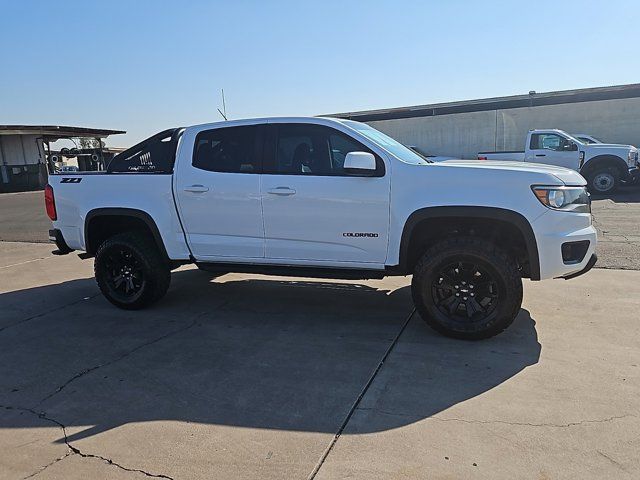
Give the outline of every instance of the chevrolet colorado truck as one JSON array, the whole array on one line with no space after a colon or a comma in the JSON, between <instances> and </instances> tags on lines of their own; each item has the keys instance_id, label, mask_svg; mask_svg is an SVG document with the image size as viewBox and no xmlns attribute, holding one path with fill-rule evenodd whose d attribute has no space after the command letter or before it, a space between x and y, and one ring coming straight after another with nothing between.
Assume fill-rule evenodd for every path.
<instances>
[{"instance_id":1,"label":"chevrolet colorado truck","mask_svg":"<svg viewBox=\"0 0 640 480\"><path fill-rule=\"evenodd\" d=\"M212 272L238 272L323 278L366 279L395 275L412 275L412 296L418 313L430 326L445 335L469 340L494 336L510 325L520 310L523 292L522 277L534 280L575 277L588 271L595 263L596 231L591 223L590 202L582 176L566 168L521 163L468 161L432 163L375 129L358 122L328 118L271 118L220 122L164 131L115 156L104 172L52 174L45 190L46 210L54 225L49 238L58 245L57 255L82 250L81 258L95 256L95 276L100 290L111 303L123 309L140 309L160 299L169 287L171 270L188 263Z\"/></svg>"},{"instance_id":2,"label":"chevrolet colorado truck","mask_svg":"<svg viewBox=\"0 0 640 480\"><path fill-rule=\"evenodd\" d=\"M640 166L636 147L629 145L594 143L579 139L561 130L553 129L546 130L536 129L528 132L525 151L486 152L478 152L478 160L505 160L540 163L564 167L577 171L587 179L589 189L594 193L605 194L615 192L621 181L633 183L640 174Z\"/></svg>"}]
</instances>

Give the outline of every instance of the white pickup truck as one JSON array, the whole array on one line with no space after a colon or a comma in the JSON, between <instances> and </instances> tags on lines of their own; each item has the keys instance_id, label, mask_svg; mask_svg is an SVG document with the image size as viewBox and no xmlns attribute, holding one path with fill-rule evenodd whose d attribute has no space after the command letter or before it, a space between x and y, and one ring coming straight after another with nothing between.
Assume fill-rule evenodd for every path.
<instances>
[{"instance_id":1,"label":"white pickup truck","mask_svg":"<svg viewBox=\"0 0 640 480\"><path fill-rule=\"evenodd\" d=\"M591 223L590 202L582 176L565 168L517 163L468 161L432 163L372 127L353 121L324 118L274 118L223 122L164 131L114 157L106 172L53 174L44 192L47 212L55 228L48 233L62 255L75 250L86 251L81 257L95 256L95 275L99 288L108 300L120 308L139 309L160 299L168 290L171 270L189 262L212 272L248 272L277 275L356 279L412 274L413 301L421 317L440 333L461 339L490 338L511 324L522 304L522 277L534 280L575 277L588 271L595 263L596 231Z\"/></svg>"},{"instance_id":2,"label":"white pickup truck","mask_svg":"<svg viewBox=\"0 0 640 480\"><path fill-rule=\"evenodd\" d=\"M503 160L540 163L564 167L577 171L587 179L589 189L594 193L604 194L613 192L619 185L620 181L630 182L640 175L640 166L638 162L638 151L635 146L627 145L596 143L581 140L561 130L553 129L546 130L536 129L528 132L524 151L478 152L478 160Z\"/></svg>"}]
</instances>

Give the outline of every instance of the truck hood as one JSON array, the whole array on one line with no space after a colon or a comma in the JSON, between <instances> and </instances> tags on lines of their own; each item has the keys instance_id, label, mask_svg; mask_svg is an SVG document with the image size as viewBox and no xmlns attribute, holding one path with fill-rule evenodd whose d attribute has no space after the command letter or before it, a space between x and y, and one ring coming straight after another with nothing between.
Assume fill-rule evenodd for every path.
<instances>
[{"instance_id":1,"label":"truck hood","mask_svg":"<svg viewBox=\"0 0 640 480\"><path fill-rule=\"evenodd\" d=\"M437 165L457 166L461 167L505 171L516 171L526 173L537 173L551 175L555 177L561 182L567 185L585 185L587 181L576 171L562 167L542 164L532 163L505 161L471 160L447 160Z\"/></svg>"},{"instance_id":2,"label":"truck hood","mask_svg":"<svg viewBox=\"0 0 640 480\"><path fill-rule=\"evenodd\" d=\"M584 147L590 150L593 149L595 150L602 149L609 149L636 150L636 147L631 145L615 144L610 144L600 143L598 144L589 144Z\"/></svg>"}]
</instances>

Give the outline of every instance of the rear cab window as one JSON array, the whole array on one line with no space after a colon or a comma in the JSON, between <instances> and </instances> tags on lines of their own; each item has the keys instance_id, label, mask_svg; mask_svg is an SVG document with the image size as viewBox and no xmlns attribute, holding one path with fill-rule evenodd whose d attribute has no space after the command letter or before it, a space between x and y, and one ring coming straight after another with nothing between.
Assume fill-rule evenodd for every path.
<instances>
[{"instance_id":1,"label":"rear cab window","mask_svg":"<svg viewBox=\"0 0 640 480\"><path fill-rule=\"evenodd\" d=\"M176 128L163 131L141 142L113 157L106 169L107 173L131 173L135 172L169 174L173 172L176 154L177 144L184 129Z\"/></svg>"}]
</instances>

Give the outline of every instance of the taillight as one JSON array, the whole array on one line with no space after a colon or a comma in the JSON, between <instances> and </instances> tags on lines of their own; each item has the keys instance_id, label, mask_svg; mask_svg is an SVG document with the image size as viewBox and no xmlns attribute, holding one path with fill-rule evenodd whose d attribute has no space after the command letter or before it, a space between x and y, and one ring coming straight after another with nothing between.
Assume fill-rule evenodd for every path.
<instances>
[{"instance_id":1,"label":"taillight","mask_svg":"<svg viewBox=\"0 0 640 480\"><path fill-rule=\"evenodd\" d=\"M479 154L478 159L479 160L487 160L487 157L485 156L480 156Z\"/></svg>"},{"instance_id":2,"label":"taillight","mask_svg":"<svg viewBox=\"0 0 640 480\"><path fill-rule=\"evenodd\" d=\"M44 191L45 199L46 212L49 218L53 221L57 221L57 214L55 204L54 194L53 189L51 185L47 184Z\"/></svg>"}]
</instances>

